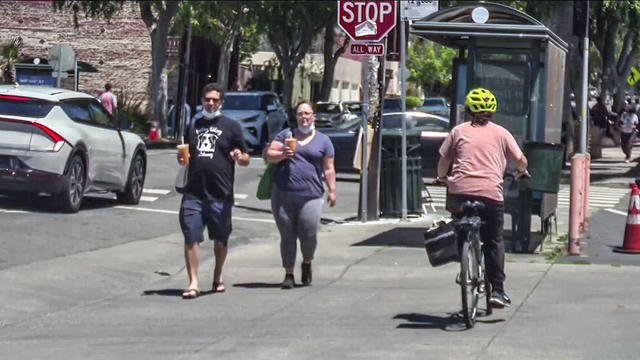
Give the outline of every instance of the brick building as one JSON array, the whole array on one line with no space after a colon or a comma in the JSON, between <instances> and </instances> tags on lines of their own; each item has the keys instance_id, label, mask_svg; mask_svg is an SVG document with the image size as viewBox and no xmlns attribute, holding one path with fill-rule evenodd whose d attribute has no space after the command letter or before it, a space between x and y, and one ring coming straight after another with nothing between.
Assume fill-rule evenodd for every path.
<instances>
[{"instance_id":1,"label":"brick building","mask_svg":"<svg viewBox=\"0 0 640 360\"><path fill-rule=\"evenodd\" d=\"M19 57L30 59L35 57L46 59L49 49L56 44L69 44L76 54L78 60L90 65L97 72L80 72L79 77L79 90L97 96L104 88L105 82L111 82L116 93L124 91L148 98L147 90L151 66L151 39L144 23L141 19L138 5L134 3L125 3L123 10L110 21L98 18L86 18L83 13L79 13L78 18L79 28L74 29L72 11L54 12L51 1L0 1L0 43L4 44L17 37L21 37L24 43Z\"/></svg>"}]
</instances>

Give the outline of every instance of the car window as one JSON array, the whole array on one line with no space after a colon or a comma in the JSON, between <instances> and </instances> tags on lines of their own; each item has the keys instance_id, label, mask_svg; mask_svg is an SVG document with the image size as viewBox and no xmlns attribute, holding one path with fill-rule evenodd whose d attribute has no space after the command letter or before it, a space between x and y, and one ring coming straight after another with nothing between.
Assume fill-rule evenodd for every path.
<instances>
[{"instance_id":1,"label":"car window","mask_svg":"<svg viewBox=\"0 0 640 360\"><path fill-rule=\"evenodd\" d=\"M332 103L322 103L320 104L316 104L316 113L340 113L340 108L338 104Z\"/></svg>"},{"instance_id":2,"label":"car window","mask_svg":"<svg viewBox=\"0 0 640 360\"><path fill-rule=\"evenodd\" d=\"M440 99L425 99L422 105L423 106L446 107L446 104Z\"/></svg>"},{"instance_id":3,"label":"car window","mask_svg":"<svg viewBox=\"0 0 640 360\"><path fill-rule=\"evenodd\" d=\"M385 115L383 118L383 128L390 129L400 129L402 126L402 114L395 114L393 115ZM407 117L406 128L408 129L413 128L416 124L416 119L412 116L408 115Z\"/></svg>"},{"instance_id":4,"label":"car window","mask_svg":"<svg viewBox=\"0 0 640 360\"><path fill-rule=\"evenodd\" d=\"M61 103L61 106L64 112L74 121L87 124L91 123L91 117L89 111L88 105L88 101L82 100L77 100L75 101L66 101Z\"/></svg>"},{"instance_id":5,"label":"car window","mask_svg":"<svg viewBox=\"0 0 640 360\"><path fill-rule=\"evenodd\" d=\"M416 117L416 127L422 128L420 130L439 131L444 131L449 132L449 123L445 121L439 119L426 117Z\"/></svg>"},{"instance_id":6,"label":"car window","mask_svg":"<svg viewBox=\"0 0 640 360\"><path fill-rule=\"evenodd\" d=\"M261 97L257 95L239 95L227 94L224 99L222 110L262 110L261 101Z\"/></svg>"},{"instance_id":7,"label":"car window","mask_svg":"<svg viewBox=\"0 0 640 360\"><path fill-rule=\"evenodd\" d=\"M349 111L352 112L358 112L362 111L362 105L359 103L346 103L348 104L344 104Z\"/></svg>"},{"instance_id":8,"label":"car window","mask_svg":"<svg viewBox=\"0 0 640 360\"><path fill-rule=\"evenodd\" d=\"M383 101L383 110L387 112L392 111L401 111L401 99L399 98L385 98Z\"/></svg>"},{"instance_id":9,"label":"car window","mask_svg":"<svg viewBox=\"0 0 640 360\"><path fill-rule=\"evenodd\" d=\"M42 118L46 116L55 105L54 103L46 102L24 97L1 95L0 98L0 115L6 115Z\"/></svg>"},{"instance_id":10,"label":"car window","mask_svg":"<svg viewBox=\"0 0 640 360\"><path fill-rule=\"evenodd\" d=\"M102 126L113 127L111 116L107 113L103 106L96 101L89 102L89 106L91 113L92 120L94 123Z\"/></svg>"}]
</instances>

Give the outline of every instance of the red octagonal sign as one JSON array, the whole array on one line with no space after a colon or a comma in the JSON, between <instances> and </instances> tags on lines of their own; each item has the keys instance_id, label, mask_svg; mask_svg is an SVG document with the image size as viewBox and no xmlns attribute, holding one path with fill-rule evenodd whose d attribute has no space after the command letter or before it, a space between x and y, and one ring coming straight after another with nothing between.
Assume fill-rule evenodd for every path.
<instances>
[{"instance_id":1,"label":"red octagonal sign","mask_svg":"<svg viewBox=\"0 0 640 360\"><path fill-rule=\"evenodd\" d=\"M396 24L396 1L392 0L388 1L354 1L338 0L337 23L349 37L355 41L367 41L376 42L381 40Z\"/></svg>"}]
</instances>

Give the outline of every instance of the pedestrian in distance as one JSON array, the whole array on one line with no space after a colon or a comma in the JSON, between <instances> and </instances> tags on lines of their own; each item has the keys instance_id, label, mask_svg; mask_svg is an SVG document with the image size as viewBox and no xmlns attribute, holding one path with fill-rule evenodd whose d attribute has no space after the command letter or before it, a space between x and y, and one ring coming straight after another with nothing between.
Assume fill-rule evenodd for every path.
<instances>
[{"instance_id":1,"label":"pedestrian in distance","mask_svg":"<svg viewBox=\"0 0 640 360\"><path fill-rule=\"evenodd\" d=\"M597 101L595 105L590 109L590 117L596 127L600 128L603 135L609 136L610 132L609 125L610 125L609 121L613 119L614 115L609 112L606 106L602 97L599 95L596 99Z\"/></svg>"},{"instance_id":2,"label":"pedestrian in distance","mask_svg":"<svg viewBox=\"0 0 640 360\"><path fill-rule=\"evenodd\" d=\"M235 165L248 166L250 162L246 144L239 124L221 114L220 110L224 97L224 90L220 85L211 83L204 86L202 93L203 109L192 117L185 139L189 145L189 160L178 154L178 161L180 165L188 164L188 181L184 190L179 215L180 224L185 240L185 260L190 284L181 296L188 299L198 297L199 293L198 273L200 254L199 244L204 240L203 232L206 225L209 238L214 241L214 253L215 263L213 277L212 292L224 292L225 288L222 278L222 270L226 258L228 241L232 230L231 213L234 200L233 191L235 172Z\"/></svg>"},{"instance_id":3,"label":"pedestrian in distance","mask_svg":"<svg viewBox=\"0 0 640 360\"><path fill-rule=\"evenodd\" d=\"M630 102L625 106L625 111L621 114L620 119L620 126L621 148L625 155L625 162L629 163L631 158L632 144L634 135L637 129L638 123L638 117L634 110L634 106Z\"/></svg>"},{"instance_id":4,"label":"pedestrian in distance","mask_svg":"<svg viewBox=\"0 0 640 360\"><path fill-rule=\"evenodd\" d=\"M465 200L481 201L486 207L478 213L483 222L480 231L483 244L482 248L486 261L486 268L492 290L490 300L493 307L500 308L510 305L511 301L504 289L504 250L503 235L504 213L503 178L508 161L514 161L518 172L518 176L528 176L527 168L528 162L513 136L508 130L492 121L492 114L497 110L497 98L486 88L475 88L468 93L465 100L465 113L466 121L454 127L439 149L440 157L437 169L438 180L445 182L448 186L447 208L455 217L459 217L460 206Z\"/></svg>"},{"instance_id":5,"label":"pedestrian in distance","mask_svg":"<svg viewBox=\"0 0 640 360\"><path fill-rule=\"evenodd\" d=\"M328 188L327 200L332 208L336 201L336 178L334 164L334 149L329 137L315 130L315 112L311 103L303 100L295 108L298 127L292 131L286 129L277 134L265 152L265 157L269 162L278 164L273 181L271 195L271 207L281 238L280 248L282 264L285 270L285 276L281 285L282 289L291 289L295 286L294 273L298 238L302 254L301 279L303 285L310 285L312 281L312 263L317 245L317 233L320 222L324 191L323 180Z\"/></svg>"},{"instance_id":6,"label":"pedestrian in distance","mask_svg":"<svg viewBox=\"0 0 640 360\"><path fill-rule=\"evenodd\" d=\"M117 109L117 99L115 95L111 92L112 86L108 81L105 85L105 92L99 95L98 99L109 114L113 115Z\"/></svg>"}]
</instances>

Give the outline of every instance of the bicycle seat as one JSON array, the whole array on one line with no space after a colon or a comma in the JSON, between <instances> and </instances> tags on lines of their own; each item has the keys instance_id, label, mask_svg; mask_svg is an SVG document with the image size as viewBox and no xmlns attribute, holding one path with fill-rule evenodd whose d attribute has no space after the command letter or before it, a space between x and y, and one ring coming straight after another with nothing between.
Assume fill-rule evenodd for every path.
<instances>
[{"instance_id":1,"label":"bicycle seat","mask_svg":"<svg viewBox=\"0 0 640 360\"><path fill-rule=\"evenodd\" d=\"M477 215L479 211L483 210L485 208L485 204L482 202L477 200L473 201L471 201L467 200L460 205L460 213L462 213L464 217L465 216L473 216Z\"/></svg>"}]
</instances>

